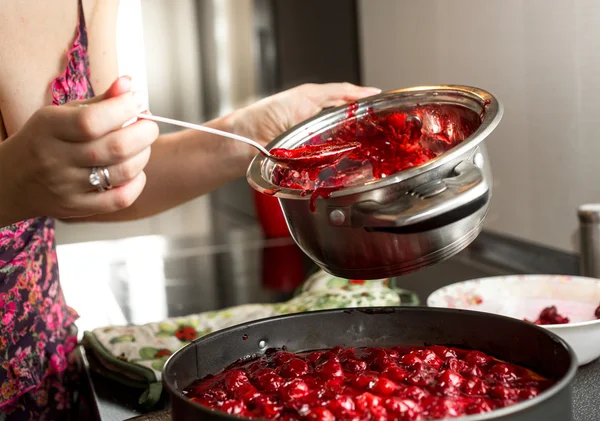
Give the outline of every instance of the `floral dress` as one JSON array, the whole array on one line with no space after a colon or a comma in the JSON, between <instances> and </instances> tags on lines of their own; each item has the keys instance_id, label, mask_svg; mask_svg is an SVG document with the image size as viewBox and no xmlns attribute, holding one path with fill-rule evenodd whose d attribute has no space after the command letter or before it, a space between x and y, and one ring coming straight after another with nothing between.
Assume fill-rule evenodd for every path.
<instances>
[{"instance_id":1,"label":"floral dress","mask_svg":"<svg viewBox=\"0 0 600 421\"><path fill-rule=\"evenodd\" d=\"M66 305L59 281L54 232L54 220L49 217L41 217L16 223L0 229L0 420L67 420L72 396L70 384L71 378L68 361L77 343L76 330L73 326L78 314ZM86 25L80 0L79 5L79 19L76 38L67 58L67 68L51 85L54 105L62 105L71 100L91 98L94 94L90 81Z\"/></svg>"}]
</instances>

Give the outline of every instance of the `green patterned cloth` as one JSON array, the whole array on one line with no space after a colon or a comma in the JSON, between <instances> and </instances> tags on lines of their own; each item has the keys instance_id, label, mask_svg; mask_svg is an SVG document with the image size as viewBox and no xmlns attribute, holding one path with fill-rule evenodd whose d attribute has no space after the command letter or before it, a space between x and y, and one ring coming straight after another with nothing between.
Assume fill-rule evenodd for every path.
<instances>
[{"instance_id":1,"label":"green patterned cloth","mask_svg":"<svg viewBox=\"0 0 600 421\"><path fill-rule=\"evenodd\" d=\"M363 281L337 278L320 270L305 281L290 301L273 304L249 304L177 318L168 319L162 322L136 326L115 326L100 328L85 333L83 342L92 368L99 373L129 386L145 389L139 402L149 409L156 404L162 392L161 375L164 364L171 354L195 339L216 331L246 322L279 315L327 309L388 306L396 306L401 304L400 296L389 284L389 280Z\"/></svg>"}]
</instances>

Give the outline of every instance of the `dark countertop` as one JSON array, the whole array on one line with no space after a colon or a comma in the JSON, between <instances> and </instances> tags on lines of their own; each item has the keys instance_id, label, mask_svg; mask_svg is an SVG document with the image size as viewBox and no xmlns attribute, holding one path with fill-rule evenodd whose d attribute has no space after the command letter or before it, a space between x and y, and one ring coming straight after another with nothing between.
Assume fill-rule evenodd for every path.
<instances>
[{"instance_id":1,"label":"dark countertop","mask_svg":"<svg viewBox=\"0 0 600 421\"><path fill-rule=\"evenodd\" d=\"M147 237L108 242L88 243L59 247L62 283L68 302L80 312L79 329L86 330L112 324L143 323L250 302L272 302L286 299L297 282L315 268L289 240L265 241L255 226L233 228L217 242L212 238L181 238ZM472 278L520 273L579 274L578 258L574 255L494 234L485 232L465 251L446 261L395 280L397 286L417 292L423 305L429 293L445 285ZM87 372L88 393L93 397L91 403L92 411L101 421L126 420L140 415L144 412L136 403L139 393ZM575 421L599 420L600 396L600 360L579 369L574 383L573 400ZM292 280L278 264L263 272L263 265L264 261L284 263L284 267L296 267L304 273ZM82 266L90 279L81 280ZM169 406L163 401L163 409Z\"/></svg>"}]
</instances>

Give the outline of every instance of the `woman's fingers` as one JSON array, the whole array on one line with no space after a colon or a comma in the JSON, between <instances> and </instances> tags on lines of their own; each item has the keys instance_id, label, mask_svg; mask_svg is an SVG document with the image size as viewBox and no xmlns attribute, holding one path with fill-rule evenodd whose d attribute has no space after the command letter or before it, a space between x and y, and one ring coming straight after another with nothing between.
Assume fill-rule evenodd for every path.
<instances>
[{"instance_id":1,"label":"woman's fingers","mask_svg":"<svg viewBox=\"0 0 600 421\"><path fill-rule=\"evenodd\" d=\"M131 92L119 96L106 99L99 102L79 104L84 106L72 106L55 107L45 113L45 116L52 120L47 122L52 127L53 133L57 138L67 141L76 142L82 142L94 140L122 127L127 122L137 115L137 109L136 100ZM51 123L60 121L60 125Z\"/></svg>"},{"instance_id":2,"label":"woman's fingers","mask_svg":"<svg viewBox=\"0 0 600 421\"><path fill-rule=\"evenodd\" d=\"M318 85L309 84L300 86L299 89L305 89L306 93L319 107L323 108L341 105L345 103L381 93L381 89L372 87L363 87L347 83L330 83L326 84Z\"/></svg>"},{"instance_id":3,"label":"woman's fingers","mask_svg":"<svg viewBox=\"0 0 600 421\"><path fill-rule=\"evenodd\" d=\"M72 149L73 164L80 167L104 167L114 165L130 159L146 149L158 138L159 132L158 125L152 121L141 119L136 122L126 127L109 133L99 139L88 142L79 143L70 145Z\"/></svg>"},{"instance_id":4,"label":"woman's fingers","mask_svg":"<svg viewBox=\"0 0 600 421\"><path fill-rule=\"evenodd\" d=\"M143 191L146 181L145 173L142 171L137 176L127 183L109 190L99 193L97 191L77 194L73 197L71 206L78 211L72 215L80 215L101 214L114 212L125 209L131 206Z\"/></svg>"},{"instance_id":5,"label":"woman's fingers","mask_svg":"<svg viewBox=\"0 0 600 421\"><path fill-rule=\"evenodd\" d=\"M136 178L144 169L150 158L152 148L148 147L147 148L126 161L116 164L108 166L98 167L101 170L107 170L110 184L113 188L127 184ZM97 192L97 189L90 184L89 177L92 169L81 168L78 172L77 179L80 180L78 192L84 191Z\"/></svg>"}]
</instances>

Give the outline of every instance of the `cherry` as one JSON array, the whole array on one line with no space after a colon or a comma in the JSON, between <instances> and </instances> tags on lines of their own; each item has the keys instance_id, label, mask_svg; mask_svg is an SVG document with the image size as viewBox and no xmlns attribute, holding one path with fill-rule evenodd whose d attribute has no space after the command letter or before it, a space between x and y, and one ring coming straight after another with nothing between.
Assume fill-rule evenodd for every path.
<instances>
[{"instance_id":1,"label":"cherry","mask_svg":"<svg viewBox=\"0 0 600 421\"><path fill-rule=\"evenodd\" d=\"M347 350L352 350L352 348L345 348L342 346L335 346L328 351L339 356L345 352L349 351Z\"/></svg>"},{"instance_id":2,"label":"cherry","mask_svg":"<svg viewBox=\"0 0 600 421\"><path fill-rule=\"evenodd\" d=\"M410 384L418 386L427 386L432 378L431 374L427 371L423 369L420 369L415 371L408 375L406 381Z\"/></svg>"},{"instance_id":3,"label":"cherry","mask_svg":"<svg viewBox=\"0 0 600 421\"><path fill-rule=\"evenodd\" d=\"M228 414L234 415L238 415L245 411L245 406L242 401L234 400L227 400L221 405L220 410Z\"/></svg>"},{"instance_id":4,"label":"cherry","mask_svg":"<svg viewBox=\"0 0 600 421\"><path fill-rule=\"evenodd\" d=\"M328 359L316 366L314 372L316 376L322 379L326 379L338 377L343 377L344 375L342 367L339 362L332 359Z\"/></svg>"},{"instance_id":5,"label":"cherry","mask_svg":"<svg viewBox=\"0 0 600 421\"><path fill-rule=\"evenodd\" d=\"M247 402L260 395L256 387L249 383L246 383L237 388L233 394L235 398Z\"/></svg>"},{"instance_id":6,"label":"cherry","mask_svg":"<svg viewBox=\"0 0 600 421\"><path fill-rule=\"evenodd\" d=\"M345 360L343 364L343 368L348 372L353 373L359 373L365 371L367 368L367 363L364 361L349 358L349 359Z\"/></svg>"},{"instance_id":7,"label":"cherry","mask_svg":"<svg viewBox=\"0 0 600 421\"><path fill-rule=\"evenodd\" d=\"M441 367L443 363L443 360L439 357L437 356L435 352L429 349L425 349L425 350L418 351L418 356L427 364L437 369Z\"/></svg>"},{"instance_id":8,"label":"cherry","mask_svg":"<svg viewBox=\"0 0 600 421\"><path fill-rule=\"evenodd\" d=\"M330 380L326 381L325 386L325 395L329 397L335 397L343 394L345 390L344 384L345 380L342 378L335 378Z\"/></svg>"},{"instance_id":9,"label":"cherry","mask_svg":"<svg viewBox=\"0 0 600 421\"><path fill-rule=\"evenodd\" d=\"M279 389L284 383L284 379L280 376L276 374L271 373L267 373L260 376L256 377L255 383L258 387L258 389L268 393L276 393Z\"/></svg>"},{"instance_id":10,"label":"cherry","mask_svg":"<svg viewBox=\"0 0 600 421\"><path fill-rule=\"evenodd\" d=\"M413 368L417 366L422 366L423 364L423 360L422 360L416 355L412 353L410 353L403 355L400 359L401 363L408 367L409 368Z\"/></svg>"},{"instance_id":11,"label":"cherry","mask_svg":"<svg viewBox=\"0 0 600 421\"><path fill-rule=\"evenodd\" d=\"M280 392L281 398L285 401L289 401L302 398L309 393L309 387L305 382L300 379L293 379L288 382L281 387Z\"/></svg>"},{"instance_id":12,"label":"cherry","mask_svg":"<svg viewBox=\"0 0 600 421\"><path fill-rule=\"evenodd\" d=\"M551 307L544 308L539 315L537 320L532 323L540 325L563 324L567 324L570 321L568 317L565 317L558 313L556 306L549 306Z\"/></svg>"},{"instance_id":13,"label":"cherry","mask_svg":"<svg viewBox=\"0 0 600 421\"><path fill-rule=\"evenodd\" d=\"M321 408L315 408L310 411L307 416L307 419L311 421L335 421L335 417L333 415L328 409L320 407Z\"/></svg>"},{"instance_id":14,"label":"cherry","mask_svg":"<svg viewBox=\"0 0 600 421\"><path fill-rule=\"evenodd\" d=\"M337 417L342 417L346 414L355 411L355 404L351 397L347 396L341 396L334 399L330 400L328 404L328 409Z\"/></svg>"},{"instance_id":15,"label":"cherry","mask_svg":"<svg viewBox=\"0 0 600 421\"><path fill-rule=\"evenodd\" d=\"M243 385L247 384L249 381L247 374L243 371L238 369L239 370L234 370L226 374L224 380L224 384L226 388L229 392L234 392Z\"/></svg>"},{"instance_id":16,"label":"cherry","mask_svg":"<svg viewBox=\"0 0 600 421\"><path fill-rule=\"evenodd\" d=\"M430 347L431 352L432 351L438 356L443 359L453 358L457 358L457 352L453 350L443 346L435 345Z\"/></svg>"},{"instance_id":17,"label":"cherry","mask_svg":"<svg viewBox=\"0 0 600 421\"><path fill-rule=\"evenodd\" d=\"M392 412L399 414L405 414L411 412L415 412L418 407L418 403L414 400L396 397L392 397L386 399L384 403L387 409Z\"/></svg>"},{"instance_id":18,"label":"cherry","mask_svg":"<svg viewBox=\"0 0 600 421\"><path fill-rule=\"evenodd\" d=\"M374 421L388 421L388 417L387 410L382 406L375 406L377 407L372 407L370 410L371 419Z\"/></svg>"},{"instance_id":19,"label":"cherry","mask_svg":"<svg viewBox=\"0 0 600 421\"><path fill-rule=\"evenodd\" d=\"M459 374L449 368L448 370L443 370L439 375L438 380L438 384L443 387L448 386L458 387L462 383L463 379Z\"/></svg>"},{"instance_id":20,"label":"cherry","mask_svg":"<svg viewBox=\"0 0 600 421\"><path fill-rule=\"evenodd\" d=\"M370 375L366 374L364 375L360 375L355 378L353 382L355 387L359 388L360 389L370 390L374 385L378 378L373 375Z\"/></svg>"},{"instance_id":21,"label":"cherry","mask_svg":"<svg viewBox=\"0 0 600 421\"><path fill-rule=\"evenodd\" d=\"M379 395L390 395L394 393L398 386L393 381L383 377L381 377L376 379L371 389L375 393Z\"/></svg>"},{"instance_id":22,"label":"cherry","mask_svg":"<svg viewBox=\"0 0 600 421\"><path fill-rule=\"evenodd\" d=\"M251 401L252 406L254 406L258 414L266 418L273 418L280 414L282 408L280 405L276 405L269 397L265 396L259 396Z\"/></svg>"},{"instance_id":23,"label":"cherry","mask_svg":"<svg viewBox=\"0 0 600 421\"><path fill-rule=\"evenodd\" d=\"M355 398L355 402L356 406L360 411L365 412L369 410L382 404L382 399L375 395L368 392L365 392Z\"/></svg>"},{"instance_id":24,"label":"cherry","mask_svg":"<svg viewBox=\"0 0 600 421\"><path fill-rule=\"evenodd\" d=\"M418 387L414 386L411 386L406 389L405 390L404 394L406 397L419 402L429 396L429 394L424 390Z\"/></svg>"},{"instance_id":25,"label":"cherry","mask_svg":"<svg viewBox=\"0 0 600 421\"><path fill-rule=\"evenodd\" d=\"M479 351L469 351L465 356L465 361L478 366L483 366L487 364L489 360L489 357L483 353Z\"/></svg>"},{"instance_id":26,"label":"cherry","mask_svg":"<svg viewBox=\"0 0 600 421\"><path fill-rule=\"evenodd\" d=\"M381 376L385 378L388 378L395 381L400 382L405 380L409 374L408 371L400 367L388 367L382 372Z\"/></svg>"},{"instance_id":27,"label":"cherry","mask_svg":"<svg viewBox=\"0 0 600 421\"><path fill-rule=\"evenodd\" d=\"M277 419L280 421L302 421L302 417L300 415L292 413L284 413Z\"/></svg>"},{"instance_id":28,"label":"cherry","mask_svg":"<svg viewBox=\"0 0 600 421\"><path fill-rule=\"evenodd\" d=\"M461 371L461 374L465 376L465 377L478 378L482 377L483 373L481 369L481 368L474 364L465 364L465 365Z\"/></svg>"},{"instance_id":29,"label":"cherry","mask_svg":"<svg viewBox=\"0 0 600 421\"><path fill-rule=\"evenodd\" d=\"M318 365L330 361L339 363L340 359L337 354L333 353L334 352L327 351L320 356L316 363Z\"/></svg>"},{"instance_id":30,"label":"cherry","mask_svg":"<svg viewBox=\"0 0 600 421\"><path fill-rule=\"evenodd\" d=\"M468 406L466 410L467 414L478 414L492 411L492 407L489 402L483 399L478 399L472 403Z\"/></svg>"},{"instance_id":31,"label":"cherry","mask_svg":"<svg viewBox=\"0 0 600 421\"><path fill-rule=\"evenodd\" d=\"M297 358L292 358L284 363L280 371L280 375L285 378L291 378L300 377L305 375L309 373L309 369L308 365L304 360Z\"/></svg>"},{"instance_id":32,"label":"cherry","mask_svg":"<svg viewBox=\"0 0 600 421\"><path fill-rule=\"evenodd\" d=\"M292 359L296 358L296 354L290 352L284 351L277 351L271 358L271 359L276 366L280 366Z\"/></svg>"},{"instance_id":33,"label":"cherry","mask_svg":"<svg viewBox=\"0 0 600 421\"><path fill-rule=\"evenodd\" d=\"M306 358L307 362L308 362L314 365L315 364L316 364L320 357L324 354L325 354L325 351L314 351L307 355Z\"/></svg>"},{"instance_id":34,"label":"cherry","mask_svg":"<svg viewBox=\"0 0 600 421\"><path fill-rule=\"evenodd\" d=\"M535 397L539 394L539 390L535 387L526 387L528 388L521 389L519 392L519 396L520 398L525 400L530 399Z\"/></svg>"},{"instance_id":35,"label":"cherry","mask_svg":"<svg viewBox=\"0 0 600 421\"><path fill-rule=\"evenodd\" d=\"M477 379L470 379L463 383L462 390L465 395L470 396L485 396L487 393L487 387L481 379L475 378Z\"/></svg>"},{"instance_id":36,"label":"cherry","mask_svg":"<svg viewBox=\"0 0 600 421\"><path fill-rule=\"evenodd\" d=\"M512 388L499 385L497 385L490 388L490 395L496 398L503 400L511 400L517 398L518 394L516 390Z\"/></svg>"},{"instance_id":37,"label":"cherry","mask_svg":"<svg viewBox=\"0 0 600 421\"><path fill-rule=\"evenodd\" d=\"M426 407L426 411L428 412L430 419L437 419L457 417L463 414L463 410L460 404L456 401L445 398L434 398L430 404L430 405Z\"/></svg>"},{"instance_id":38,"label":"cherry","mask_svg":"<svg viewBox=\"0 0 600 421\"><path fill-rule=\"evenodd\" d=\"M514 368L507 363L499 362L492 366L489 371L488 375L501 379L511 380L516 378L516 374Z\"/></svg>"},{"instance_id":39,"label":"cherry","mask_svg":"<svg viewBox=\"0 0 600 421\"><path fill-rule=\"evenodd\" d=\"M258 370L266 368L266 362L263 360L259 360L261 361L256 361L252 363L247 367L246 371L250 374L252 374Z\"/></svg>"},{"instance_id":40,"label":"cherry","mask_svg":"<svg viewBox=\"0 0 600 421\"><path fill-rule=\"evenodd\" d=\"M203 392L197 397L200 399L209 402L218 402L223 401L227 399L227 394L224 390L216 388L214 389L210 389Z\"/></svg>"}]
</instances>

